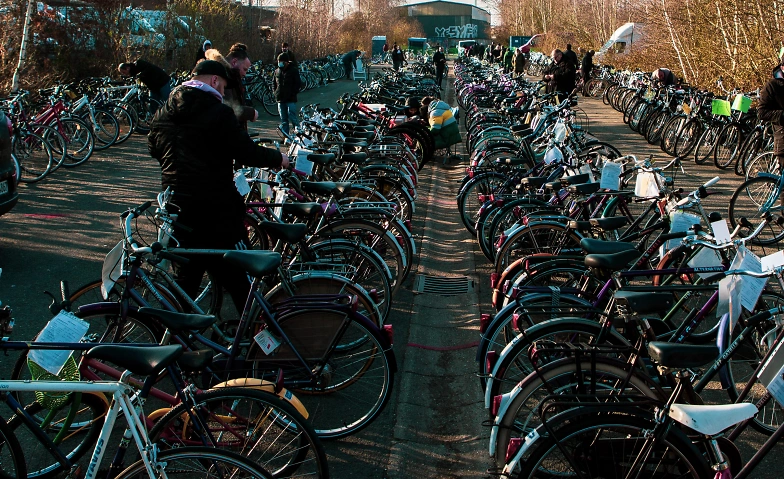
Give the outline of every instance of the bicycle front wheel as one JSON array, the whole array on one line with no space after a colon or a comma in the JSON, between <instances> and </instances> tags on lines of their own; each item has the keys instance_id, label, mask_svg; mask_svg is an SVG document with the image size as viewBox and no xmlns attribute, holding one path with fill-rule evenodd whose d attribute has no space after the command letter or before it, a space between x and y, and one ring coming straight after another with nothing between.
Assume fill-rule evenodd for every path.
<instances>
[{"instance_id":1,"label":"bicycle front wheel","mask_svg":"<svg viewBox=\"0 0 784 479\"><path fill-rule=\"evenodd\" d=\"M713 475L710 466L691 441L676 428L671 428L667 434L649 444L647 433L654 428L655 422L629 414L588 416L569 423L556 431L556 437L548 436L542 438L540 443L522 464L522 471L515 478L589 477L641 477L662 479L671 478L707 478ZM636 462L642 452L646 452L641 463Z\"/></svg>"},{"instance_id":2,"label":"bicycle front wheel","mask_svg":"<svg viewBox=\"0 0 784 479\"><path fill-rule=\"evenodd\" d=\"M88 117L93 128L93 132L96 142L94 150L102 150L114 145L120 133L120 128L117 119L110 113L106 111L96 109L94 112L94 121Z\"/></svg>"},{"instance_id":3,"label":"bicycle front wheel","mask_svg":"<svg viewBox=\"0 0 784 479\"><path fill-rule=\"evenodd\" d=\"M175 449L158 452L156 467L161 467L161 472L165 473L164 477L199 478L216 478L223 479L228 478L239 479L248 478L271 479L275 477L261 466L239 455L228 451L205 447L184 447ZM115 479L123 479L157 477L162 477L158 474L149 475L144 463L140 460L129 467L118 475Z\"/></svg>"},{"instance_id":4,"label":"bicycle front wheel","mask_svg":"<svg viewBox=\"0 0 784 479\"><path fill-rule=\"evenodd\" d=\"M776 177L763 176L752 178L741 184L730 199L728 215L733 229L739 224L740 218L744 217L752 223L753 229L757 227L762 217L768 212L773 215L774 221L767 224L756 238L751 242L760 245L770 245L779 242L784 236L784 227L777 222L782 216L782 200L779 198L781 194L780 179ZM742 227L744 237L752 231Z\"/></svg>"},{"instance_id":5,"label":"bicycle front wheel","mask_svg":"<svg viewBox=\"0 0 784 479\"><path fill-rule=\"evenodd\" d=\"M21 174L18 181L26 183L33 183L41 180L49 173L53 165L53 154L52 149L45 139L37 134L29 132L24 138L17 136L14 139L12 145L12 153L16 158L19 163Z\"/></svg>"},{"instance_id":6,"label":"bicycle front wheel","mask_svg":"<svg viewBox=\"0 0 784 479\"><path fill-rule=\"evenodd\" d=\"M170 411L156 423L150 432L150 439L164 449L173 449L185 446L203 445L205 439L217 448L239 454L252 460L277 477L325 478L329 477L326 455L313 427L296 408L273 393L248 387L232 387L215 389L196 395L192 406L182 403ZM208 436L203 439L193 421L198 421L201 429L208 432Z\"/></svg>"},{"instance_id":7,"label":"bicycle front wheel","mask_svg":"<svg viewBox=\"0 0 784 479\"><path fill-rule=\"evenodd\" d=\"M95 138L90 127L82 120L76 118L61 118L59 121L60 130L68 145L68 154L63 164L66 168L78 166L85 162L90 158L95 147Z\"/></svg>"}]
</instances>

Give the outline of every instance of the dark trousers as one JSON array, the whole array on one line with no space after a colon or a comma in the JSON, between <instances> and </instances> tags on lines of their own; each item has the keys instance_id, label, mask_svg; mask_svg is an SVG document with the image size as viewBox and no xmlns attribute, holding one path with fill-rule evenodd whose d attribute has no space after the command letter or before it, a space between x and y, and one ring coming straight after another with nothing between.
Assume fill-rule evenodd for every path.
<instances>
[{"instance_id":1,"label":"dark trousers","mask_svg":"<svg viewBox=\"0 0 784 479\"><path fill-rule=\"evenodd\" d=\"M445 69L444 67L438 68L437 66L436 71L436 83L440 88L442 85L443 77Z\"/></svg>"},{"instance_id":2,"label":"dark trousers","mask_svg":"<svg viewBox=\"0 0 784 479\"><path fill-rule=\"evenodd\" d=\"M346 79L352 79L352 74L354 67L353 63L344 63L344 67L346 76Z\"/></svg>"}]
</instances>

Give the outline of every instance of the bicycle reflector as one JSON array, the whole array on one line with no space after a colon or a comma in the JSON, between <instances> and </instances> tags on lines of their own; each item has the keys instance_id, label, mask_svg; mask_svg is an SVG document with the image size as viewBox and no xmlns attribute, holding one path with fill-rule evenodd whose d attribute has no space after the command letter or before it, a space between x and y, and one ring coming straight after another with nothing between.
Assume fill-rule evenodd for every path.
<instances>
[{"instance_id":1,"label":"bicycle reflector","mask_svg":"<svg viewBox=\"0 0 784 479\"><path fill-rule=\"evenodd\" d=\"M501 404L503 400L503 395L495 395L492 401L491 408L491 413L494 418L498 414Z\"/></svg>"},{"instance_id":2,"label":"bicycle reflector","mask_svg":"<svg viewBox=\"0 0 784 479\"><path fill-rule=\"evenodd\" d=\"M486 330L491 320L491 318L490 314L480 314L480 333L482 333L483 334Z\"/></svg>"},{"instance_id":3,"label":"bicycle reflector","mask_svg":"<svg viewBox=\"0 0 784 479\"><path fill-rule=\"evenodd\" d=\"M494 272L495 273L491 273L490 278L491 288L496 290L500 274L499 276L498 273Z\"/></svg>"},{"instance_id":4,"label":"bicycle reflector","mask_svg":"<svg viewBox=\"0 0 784 479\"><path fill-rule=\"evenodd\" d=\"M486 360L485 358L486 366L486 373L491 374L494 369L496 363L498 359L498 353L495 351L489 351L486 355Z\"/></svg>"},{"instance_id":5,"label":"bicycle reflector","mask_svg":"<svg viewBox=\"0 0 784 479\"><path fill-rule=\"evenodd\" d=\"M511 438L507 447L506 458L507 463L518 453L522 446L523 442L523 438Z\"/></svg>"},{"instance_id":6,"label":"bicycle reflector","mask_svg":"<svg viewBox=\"0 0 784 479\"><path fill-rule=\"evenodd\" d=\"M394 335L393 329L393 325L389 324L383 326L383 330L388 340L390 345L394 344L393 343Z\"/></svg>"}]
</instances>

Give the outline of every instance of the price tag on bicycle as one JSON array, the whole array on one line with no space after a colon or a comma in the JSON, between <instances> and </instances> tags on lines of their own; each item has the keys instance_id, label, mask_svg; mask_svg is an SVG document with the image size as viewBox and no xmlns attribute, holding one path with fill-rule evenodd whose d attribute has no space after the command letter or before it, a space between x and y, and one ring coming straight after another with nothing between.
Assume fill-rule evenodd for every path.
<instances>
[{"instance_id":1,"label":"price tag on bicycle","mask_svg":"<svg viewBox=\"0 0 784 479\"><path fill-rule=\"evenodd\" d=\"M77 343L81 341L89 329L89 323L77 317L73 313L62 311L50 321L38 335L35 342L58 342ZM54 375L59 375L73 351L69 350L30 350L28 356L29 360L35 363L45 370Z\"/></svg>"},{"instance_id":2,"label":"price tag on bicycle","mask_svg":"<svg viewBox=\"0 0 784 479\"><path fill-rule=\"evenodd\" d=\"M280 345L280 341L271 334L268 329L264 329L254 336L254 339L264 353L268 355L275 351Z\"/></svg>"},{"instance_id":3,"label":"price tag on bicycle","mask_svg":"<svg viewBox=\"0 0 784 479\"><path fill-rule=\"evenodd\" d=\"M620 178L623 168L623 164L610 161L606 161L602 169L600 185L600 189L608 189L614 191L618 191L620 188Z\"/></svg>"}]
</instances>

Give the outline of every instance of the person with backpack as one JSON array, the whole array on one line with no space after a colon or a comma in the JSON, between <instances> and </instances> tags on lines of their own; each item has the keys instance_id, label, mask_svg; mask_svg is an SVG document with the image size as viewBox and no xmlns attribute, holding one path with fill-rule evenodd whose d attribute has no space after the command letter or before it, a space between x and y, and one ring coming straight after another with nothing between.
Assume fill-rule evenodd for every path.
<instances>
[{"instance_id":1,"label":"person with backpack","mask_svg":"<svg viewBox=\"0 0 784 479\"><path fill-rule=\"evenodd\" d=\"M273 91L278 105L278 109L281 121L280 128L287 136L289 133L289 122L296 127L299 123L297 104L297 95L301 85L301 81L297 67L290 59L289 54L284 52L278 55L278 67L275 72L273 79Z\"/></svg>"}]
</instances>

